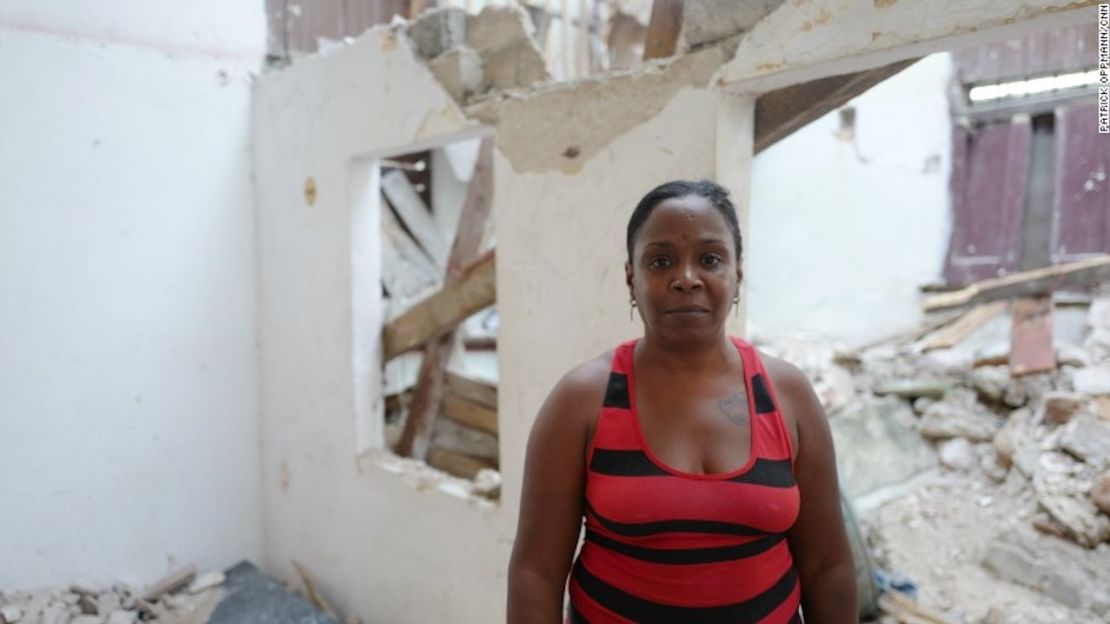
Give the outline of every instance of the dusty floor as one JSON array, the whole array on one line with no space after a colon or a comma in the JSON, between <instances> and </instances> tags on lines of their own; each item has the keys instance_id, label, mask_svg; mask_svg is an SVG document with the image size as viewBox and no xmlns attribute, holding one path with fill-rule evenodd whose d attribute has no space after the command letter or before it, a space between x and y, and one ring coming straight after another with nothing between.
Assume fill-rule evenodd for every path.
<instances>
[{"instance_id":1,"label":"dusty floor","mask_svg":"<svg viewBox=\"0 0 1110 624\"><path fill-rule=\"evenodd\" d=\"M1034 548L1047 545L1062 548L1073 560L1058 561L1054 565L1070 566L1076 574L1085 566L1100 566L1110 575L1110 545L1104 544L1094 550L1088 550L1059 538L1034 532L1029 526L1037 508L1032 492L1022 484L1007 483L997 484L986 475L945 474L884 505L861 520L877 564L883 569L902 574L918 585L918 604L946 614L953 622L1001 624L1082 623L1108 621L1090 610L1074 608L1046 595L1001 578L982 563L992 544L1002 535L1014 530Z\"/></svg>"}]
</instances>

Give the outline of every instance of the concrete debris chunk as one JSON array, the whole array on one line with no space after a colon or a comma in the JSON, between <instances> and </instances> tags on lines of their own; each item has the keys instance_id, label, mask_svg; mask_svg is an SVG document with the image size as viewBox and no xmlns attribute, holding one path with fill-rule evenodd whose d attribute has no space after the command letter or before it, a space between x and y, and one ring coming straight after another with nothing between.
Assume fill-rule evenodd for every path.
<instances>
[{"instance_id":1,"label":"concrete debris chunk","mask_svg":"<svg viewBox=\"0 0 1110 624\"><path fill-rule=\"evenodd\" d=\"M0 620L2 620L4 624L14 624L20 621L23 615L23 610L14 605L7 605L0 608Z\"/></svg>"},{"instance_id":2,"label":"concrete debris chunk","mask_svg":"<svg viewBox=\"0 0 1110 624\"><path fill-rule=\"evenodd\" d=\"M211 571L196 578L189 586L187 591L191 594L196 594L206 590L223 584L225 580L225 574L221 571Z\"/></svg>"},{"instance_id":3,"label":"concrete debris chunk","mask_svg":"<svg viewBox=\"0 0 1110 624\"><path fill-rule=\"evenodd\" d=\"M70 613L65 607L58 605L51 604L43 609L38 620L40 624L69 624L70 620ZM95 622L80 622L77 624L100 624L99 620ZM86 616L78 616L79 618Z\"/></svg>"},{"instance_id":4,"label":"concrete debris chunk","mask_svg":"<svg viewBox=\"0 0 1110 624\"><path fill-rule=\"evenodd\" d=\"M1110 424L1092 416L1085 415L1077 418L1066 426L1060 440L1061 448L1076 457L1086 462L1097 469L1110 467Z\"/></svg>"},{"instance_id":5,"label":"concrete debris chunk","mask_svg":"<svg viewBox=\"0 0 1110 624\"><path fill-rule=\"evenodd\" d=\"M133 611L125 610L116 610L109 614L105 624L135 624L138 615Z\"/></svg>"},{"instance_id":6,"label":"concrete debris chunk","mask_svg":"<svg viewBox=\"0 0 1110 624\"><path fill-rule=\"evenodd\" d=\"M1110 538L1110 518L1100 513L1088 495L1091 482L1083 480L1083 476L1090 468L1059 452L1046 452L1041 455L1034 472L1033 488L1037 503L1057 521L1066 528L1071 538L1078 544L1091 548Z\"/></svg>"},{"instance_id":7,"label":"concrete debris chunk","mask_svg":"<svg viewBox=\"0 0 1110 624\"><path fill-rule=\"evenodd\" d=\"M973 392L962 388L956 388L945 399L929 407L920 420L920 432L927 437L939 439L944 438L963 437L973 441L990 441L1003 425L1003 420L977 402Z\"/></svg>"},{"instance_id":8,"label":"concrete debris chunk","mask_svg":"<svg viewBox=\"0 0 1110 624\"><path fill-rule=\"evenodd\" d=\"M1034 590L1042 592L1063 603L1083 608L1095 606L1102 583L1110 582L1107 572L1083 565L1082 553L1076 551L1076 546L1051 538L1024 531L1011 531L1001 535L988 547L983 563L986 568L1000 577Z\"/></svg>"},{"instance_id":9,"label":"concrete debris chunk","mask_svg":"<svg viewBox=\"0 0 1110 624\"><path fill-rule=\"evenodd\" d=\"M499 498L502 484L502 477L498 471L490 469L482 469L476 475L473 480L475 493L490 498Z\"/></svg>"},{"instance_id":10,"label":"concrete debris chunk","mask_svg":"<svg viewBox=\"0 0 1110 624\"><path fill-rule=\"evenodd\" d=\"M853 449L837 455L838 471L846 492L854 498L886 486L902 482L937 465L934 453L914 430L915 416L905 401L894 397L873 399L844 408L830 416L830 425L836 449Z\"/></svg>"},{"instance_id":11,"label":"concrete debris chunk","mask_svg":"<svg viewBox=\"0 0 1110 624\"><path fill-rule=\"evenodd\" d=\"M542 55L531 36L534 29L526 11L516 5L508 7L486 6L478 15L467 15L459 9L452 8L429 11L412 23L407 30L419 56L424 58L433 74L457 103L464 104L488 92L527 88L550 78Z\"/></svg>"},{"instance_id":12,"label":"concrete debris chunk","mask_svg":"<svg viewBox=\"0 0 1110 624\"><path fill-rule=\"evenodd\" d=\"M972 385L981 397L990 402L1001 402L1011 379L1009 366L984 366L972 370L969 376Z\"/></svg>"},{"instance_id":13,"label":"concrete debris chunk","mask_svg":"<svg viewBox=\"0 0 1110 624\"><path fill-rule=\"evenodd\" d=\"M1093 481L1090 494L1092 501L1099 510L1110 517L1110 472L1105 472Z\"/></svg>"},{"instance_id":14,"label":"concrete debris chunk","mask_svg":"<svg viewBox=\"0 0 1110 624\"><path fill-rule=\"evenodd\" d=\"M992 438L993 444L1000 464L1005 467L1012 465L1019 441L1024 439L1030 416L1029 409L1021 408L1012 412L1003 425Z\"/></svg>"},{"instance_id":15,"label":"concrete debris chunk","mask_svg":"<svg viewBox=\"0 0 1110 624\"><path fill-rule=\"evenodd\" d=\"M1053 424L1065 424L1084 408L1084 401L1082 396L1074 393L1052 391L1044 394L1044 421Z\"/></svg>"},{"instance_id":16,"label":"concrete debris chunk","mask_svg":"<svg viewBox=\"0 0 1110 624\"><path fill-rule=\"evenodd\" d=\"M103 616L121 608L121 604L119 596L113 591L101 593L97 598L96 613Z\"/></svg>"},{"instance_id":17,"label":"concrete debris chunk","mask_svg":"<svg viewBox=\"0 0 1110 624\"><path fill-rule=\"evenodd\" d=\"M435 77L456 101L462 103L474 95L485 91L487 87L482 67L482 60L478 53L471 48L463 46L447 51L429 62L428 66Z\"/></svg>"},{"instance_id":18,"label":"concrete debris chunk","mask_svg":"<svg viewBox=\"0 0 1110 624\"><path fill-rule=\"evenodd\" d=\"M77 603L82 613L87 614L98 614L98 602L97 598L90 594L81 594Z\"/></svg>"},{"instance_id":19,"label":"concrete debris chunk","mask_svg":"<svg viewBox=\"0 0 1110 624\"><path fill-rule=\"evenodd\" d=\"M189 565L175 570L151 585L143 592L142 596L144 600L153 601L166 594L177 590L188 585L193 580L196 575L196 570L195 565Z\"/></svg>"},{"instance_id":20,"label":"concrete debris chunk","mask_svg":"<svg viewBox=\"0 0 1110 624\"><path fill-rule=\"evenodd\" d=\"M79 615L71 620L67 619L63 621L69 621L69 624L105 624L105 618L99 615Z\"/></svg>"},{"instance_id":21,"label":"concrete debris chunk","mask_svg":"<svg viewBox=\"0 0 1110 624\"><path fill-rule=\"evenodd\" d=\"M98 584L82 580L72 583L69 587L70 591L82 595L97 596L104 590Z\"/></svg>"},{"instance_id":22,"label":"concrete debris chunk","mask_svg":"<svg viewBox=\"0 0 1110 624\"><path fill-rule=\"evenodd\" d=\"M732 0L686 0L682 6L682 39L687 49L707 44L748 31L759 21L783 4L784 0L747 0L743 3Z\"/></svg>"},{"instance_id":23,"label":"concrete debris chunk","mask_svg":"<svg viewBox=\"0 0 1110 624\"><path fill-rule=\"evenodd\" d=\"M949 379L899 379L878 384L874 389L874 393L879 396L892 395L908 399L913 399L919 397L926 397L940 400L955 385L953 380Z\"/></svg>"},{"instance_id":24,"label":"concrete debris chunk","mask_svg":"<svg viewBox=\"0 0 1110 624\"><path fill-rule=\"evenodd\" d=\"M1073 372L1072 379L1073 385L1076 392L1088 395L1110 395L1110 367L1103 366L1082 368Z\"/></svg>"},{"instance_id":25,"label":"concrete debris chunk","mask_svg":"<svg viewBox=\"0 0 1110 624\"><path fill-rule=\"evenodd\" d=\"M427 60L433 59L444 53L461 45L466 41L467 29L467 16L465 10L451 7L430 10L423 13L408 26L406 33L415 45L417 54Z\"/></svg>"},{"instance_id":26,"label":"concrete debris chunk","mask_svg":"<svg viewBox=\"0 0 1110 624\"><path fill-rule=\"evenodd\" d=\"M941 442L938 448L938 456L942 464L951 469L963 472L968 472L978 464L978 457L972 444L966 438L953 438Z\"/></svg>"}]
</instances>

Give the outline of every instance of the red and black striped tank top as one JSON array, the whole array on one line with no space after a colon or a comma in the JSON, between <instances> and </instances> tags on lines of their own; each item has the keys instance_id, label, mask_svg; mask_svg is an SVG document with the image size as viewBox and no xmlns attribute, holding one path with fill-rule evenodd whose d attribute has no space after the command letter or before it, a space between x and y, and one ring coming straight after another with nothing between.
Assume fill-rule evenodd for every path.
<instances>
[{"instance_id":1,"label":"red and black striped tank top","mask_svg":"<svg viewBox=\"0 0 1110 624\"><path fill-rule=\"evenodd\" d=\"M655 457L645 443L636 412L632 361L635 340L623 343L615 350L605 398L587 457L585 539L573 569L569 585L571 622L714 623L750 623L773 624L799 622L800 587L785 533L795 523L799 510L799 496L793 473L790 439L769 379L753 346L733 337L742 359L751 421L751 451L748 463L731 473L691 474L671 468Z\"/></svg>"}]
</instances>

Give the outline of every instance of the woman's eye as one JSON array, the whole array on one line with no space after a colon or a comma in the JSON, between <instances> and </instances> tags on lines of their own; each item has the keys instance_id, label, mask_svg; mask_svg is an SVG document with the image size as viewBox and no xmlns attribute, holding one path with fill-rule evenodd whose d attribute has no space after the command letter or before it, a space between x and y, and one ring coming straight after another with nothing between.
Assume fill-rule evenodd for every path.
<instances>
[{"instance_id":1,"label":"woman's eye","mask_svg":"<svg viewBox=\"0 0 1110 624\"><path fill-rule=\"evenodd\" d=\"M652 258L649 262L649 267L655 269L665 268L670 265L669 259L663 256Z\"/></svg>"},{"instance_id":2,"label":"woman's eye","mask_svg":"<svg viewBox=\"0 0 1110 624\"><path fill-rule=\"evenodd\" d=\"M711 267L715 267L721 264L722 260L719 256L713 255L708 255L703 257L702 261L705 266Z\"/></svg>"}]
</instances>

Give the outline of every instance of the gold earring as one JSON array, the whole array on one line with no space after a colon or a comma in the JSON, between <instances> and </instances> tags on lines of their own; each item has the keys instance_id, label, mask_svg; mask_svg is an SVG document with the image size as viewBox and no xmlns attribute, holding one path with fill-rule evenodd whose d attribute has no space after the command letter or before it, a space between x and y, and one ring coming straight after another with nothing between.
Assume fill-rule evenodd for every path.
<instances>
[{"instance_id":1,"label":"gold earring","mask_svg":"<svg viewBox=\"0 0 1110 624\"><path fill-rule=\"evenodd\" d=\"M634 320L633 311L634 310L636 306L636 302L634 298L635 297L630 297L630 322Z\"/></svg>"}]
</instances>

